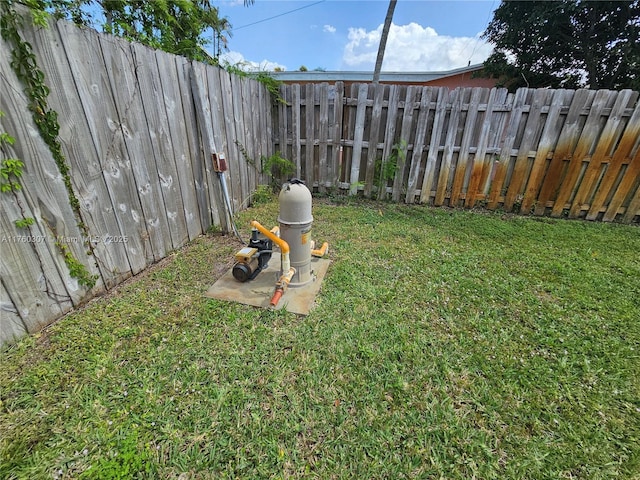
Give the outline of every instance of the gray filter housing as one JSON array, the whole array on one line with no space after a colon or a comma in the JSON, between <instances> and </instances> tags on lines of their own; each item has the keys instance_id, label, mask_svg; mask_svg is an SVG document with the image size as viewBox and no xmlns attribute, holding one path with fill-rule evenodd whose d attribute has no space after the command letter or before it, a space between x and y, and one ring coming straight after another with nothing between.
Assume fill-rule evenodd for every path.
<instances>
[{"instance_id":1,"label":"gray filter housing","mask_svg":"<svg viewBox=\"0 0 640 480\"><path fill-rule=\"evenodd\" d=\"M304 285L313 279L311 269L311 226L313 221L312 210L312 196L310 190L299 180L293 179L283 185L279 195L279 214L278 219L280 230L280 237L287 242L290 248L290 265L297 270L290 283L292 287Z\"/></svg>"}]
</instances>

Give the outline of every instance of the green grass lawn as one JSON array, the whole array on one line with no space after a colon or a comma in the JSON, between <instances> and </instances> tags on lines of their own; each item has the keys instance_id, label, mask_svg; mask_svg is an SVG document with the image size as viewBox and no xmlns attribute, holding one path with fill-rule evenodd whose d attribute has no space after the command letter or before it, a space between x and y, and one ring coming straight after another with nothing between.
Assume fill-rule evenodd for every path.
<instances>
[{"instance_id":1,"label":"green grass lawn","mask_svg":"<svg viewBox=\"0 0 640 480\"><path fill-rule=\"evenodd\" d=\"M513 479L636 479L640 477L640 231L638 227L362 202L315 201L313 236L317 241L329 241L331 264L315 309L307 317L207 299L202 294L229 266L240 242L215 235L202 237L116 291L3 352L0 374L0 478L174 478ZM278 214L276 202L244 211L237 220L247 238L250 218L272 227Z\"/></svg>"}]
</instances>

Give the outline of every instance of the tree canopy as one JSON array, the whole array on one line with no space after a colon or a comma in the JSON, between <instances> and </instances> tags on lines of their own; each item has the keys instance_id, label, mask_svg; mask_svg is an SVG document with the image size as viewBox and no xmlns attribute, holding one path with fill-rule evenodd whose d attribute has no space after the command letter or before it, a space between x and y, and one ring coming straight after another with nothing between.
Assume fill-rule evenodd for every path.
<instances>
[{"instance_id":1,"label":"tree canopy","mask_svg":"<svg viewBox=\"0 0 640 480\"><path fill-rule=\"evenodd\" d=\"M203 48L213 43L215 57L225 48L231 33L231 25L226 17L220 17L218 8L212 5L212 0L155 0L151 1L127 0L33 0L30 3L59 17L68 19L79 25L91 26L99 28L106 32L159 49L197 60L206 61L210 60ZM213 35L205 37L204 33L211 28ZM249 5L252 1L246 0L244 4Z\"/></svg>"},{"instance_id":2,"label":"tree canopy","mask_svg":"<svg viewBox=\"0 0 640 480\"><path fill-rule=\"evenodd\" d=\"M495 50L485 63L484 73L499 79L500 83L512 89L522 86L534 87L612 89L631 88L640 90L640 1L605 1L560 0L556 1L502 1L482 37L495 45Z\"/></svg>"}]
</instances>

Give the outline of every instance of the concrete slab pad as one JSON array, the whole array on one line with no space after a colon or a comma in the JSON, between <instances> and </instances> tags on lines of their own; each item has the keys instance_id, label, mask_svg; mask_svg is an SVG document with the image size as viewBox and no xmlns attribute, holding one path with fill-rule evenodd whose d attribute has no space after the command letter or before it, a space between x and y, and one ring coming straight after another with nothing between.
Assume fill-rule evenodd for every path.
<instances>
[{"instance_id":1,"label":"concrete slab pad","mask_svg":"<svg viewBox=\"0 0 640 480\"><path fill-rule=\"evenodd\" d=\"M274 291L280 268L280 252L274 252L267 267L252 280L243 283L239 282L233 277L231 269L227 272L210 287L205 294L206 297L222 300L231 301L263 308L270 308L269 303ZM312 257L311 266L313 280L304 285L295 287L290 286L281 299L275 309L285 308L289 312L304 315L308 314L314 306L315 300L330 263L330 259Z\"/></svg>"}]
</instances>

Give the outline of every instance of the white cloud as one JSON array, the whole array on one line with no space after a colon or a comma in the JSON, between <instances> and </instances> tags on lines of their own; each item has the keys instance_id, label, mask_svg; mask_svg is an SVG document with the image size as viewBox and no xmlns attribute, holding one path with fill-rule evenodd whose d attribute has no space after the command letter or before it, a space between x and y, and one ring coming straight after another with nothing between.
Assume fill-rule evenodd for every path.
<instances>
[{"instance_id":1,"label":"white cloud","mask_svg":"<svg viewBox=\"0 0 640 480\"><path fill-rule=\"evenodd\" d=\"M245 5L244 0L221 0L221 4L227 7L243 6Z\"/></svg>"},{"instance_id":2,"label":"white cloud","mask_svg":"<svg viewBox=\"0 0 640 480\"><path fill-rule=\"evenodd\" d=\"M439 35L432 27L425 27L413 22L407 25L398 25L392 24L387 42L383 64L382 71L437 71L448 70L467 66L469 61L473 64L482 63L490 54L493 47L480 38L480 33L474 37L452 37L444 35ZM377 29L370 31L360 28L349 28L348 42L345 46L343 56L343 64L350 69L363 70L373 70L382 30L382 24Z\"/></svg>"},{"instance_id":3,"label":"white cloud","mask_svg":"<svg viewBox=\"0 0 640 480\"><path fill-rule=\"evenodd\" d=\"M285 66L276 62L270 61L265 59L259 62L248 60L239 52L235 51L229 51L220 55L220 63L228 63L238 67L246 71L257 71L261 70L272 71L278 68L285 70Z\"/></svg>"},{"instance_id":4,"label":"white cloud","mask_svg":"<svg viewBox=\"0 0 640 480\"><path fill-rule=\"evenodd\" d=\"M334 26L326 24L323 28L323 31L329 33L334 33L336 32L336 28Z\"/></svg>"}]
</instances>

